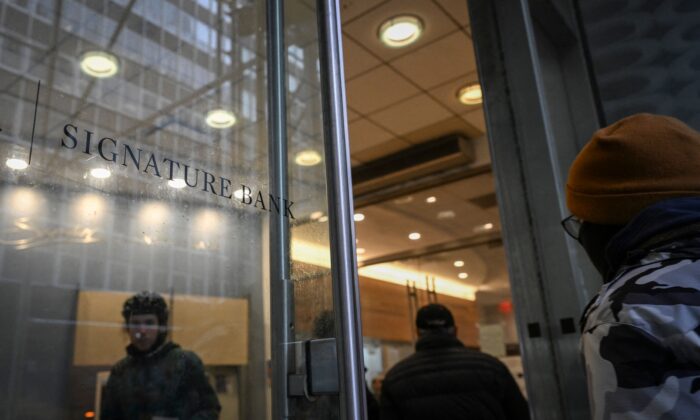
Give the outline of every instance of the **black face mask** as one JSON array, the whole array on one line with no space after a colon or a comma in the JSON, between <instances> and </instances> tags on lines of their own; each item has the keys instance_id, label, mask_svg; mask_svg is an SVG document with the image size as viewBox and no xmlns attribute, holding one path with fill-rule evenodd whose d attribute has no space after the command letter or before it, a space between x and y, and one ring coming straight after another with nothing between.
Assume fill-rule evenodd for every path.
<instances>
[{"instance_id":1,"label":"black face mask","mask_svg":"<svg viewBox=\"0 0 700 420\"><path fill-rule=\"evenodd\" d=\"M609 276L616 267L611 267L605 256L606 249L611 239L625 226L617 225L600 225L587 222L583 222L579 231L579 241L585 250L588 256L596 268L603 277L604 281L607 281Z\"/></svg>"}]
</instances>

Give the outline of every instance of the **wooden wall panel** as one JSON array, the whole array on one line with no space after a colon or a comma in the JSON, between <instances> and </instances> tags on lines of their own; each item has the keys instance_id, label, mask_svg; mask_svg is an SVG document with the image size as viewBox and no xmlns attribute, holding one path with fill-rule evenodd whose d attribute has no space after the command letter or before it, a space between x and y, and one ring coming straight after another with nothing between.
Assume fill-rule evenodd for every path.
<instances>
[{"instance_id":1,"label":"wooden wall panel","mask_svg":"<svg viewBox=\"0 0 700 420\"><path fill-rule=\"evenodd\" d=\"M405 287L377 280L360 277L360 293L363 336L384 340L412 342L412 332L411 325L408 321L409 317L408 299Z\"/></svg>"},{"instance_id":2,"label":"wooden wall panel","mask_svg":"<svg viewBox=\"0 0 700 420\"><path fill-rule=\"evenodd\" d=\"M244 299L235 299L199 296L179 295L174 298L174 307L172 313L172 340L181 345L184 349L195 351L206 365L242 365L248 362L248 301ZM80 291L78 301L73 364L80 366L110 366L125 356L125 348L128 344L128 337L123 328L121 313L123 303L133 293L96 291Z\"/></svg>"},{"instance_id":3,"label":"wooden wall panel","mask_svg":"<svg viewBox=\"0 0 700 420\"><path fill-rule=\"evenodd\" d=\"M360 296L361 302L363 335L367 337L391 341L412 342L412 332L411 325L416 321L409 317L408 299L406 287L372 279L360 277ZM448 307L453 314L458 330L458 336L465 345L478 348L478 334L477 327L478 317L475 302L438 294L438 302ZM426 291L418 290L418 307L422 306L428 303Z\"/></svg>"}]
</instances>

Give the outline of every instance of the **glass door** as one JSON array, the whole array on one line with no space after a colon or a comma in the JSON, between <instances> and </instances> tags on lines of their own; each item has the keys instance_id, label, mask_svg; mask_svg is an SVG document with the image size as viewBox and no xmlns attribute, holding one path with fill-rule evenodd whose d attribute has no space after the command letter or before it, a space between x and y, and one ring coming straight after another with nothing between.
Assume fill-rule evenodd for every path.
<instances>
[{"instance_id":1,"label":"glass door","mask_svg":"<svg viewBox=\"0 0 700 420\"><path fill-rule=\"evenodd\" d=\"M327 204L337 188L326 180L338 166L328 129L330 104L323 100L320 56L316 5L296 1L284 12L280 4L258 0L43 0L15 1L0 1L0 260L0 330L5 338L0 348L0 419L78 418L131 419L203 418L242 419L339 417L345 403L347 371L343 367L347 346L333 339L349 322L340 320L338 283L353 277L335 263L350 250L330 243L353 243L352 235L334 235L347 213ZM309 378L316 344L327 345L323 377L331 384L321 388ZM286 385L300 379L301 395Z\"/></svg>"}]
</instances>

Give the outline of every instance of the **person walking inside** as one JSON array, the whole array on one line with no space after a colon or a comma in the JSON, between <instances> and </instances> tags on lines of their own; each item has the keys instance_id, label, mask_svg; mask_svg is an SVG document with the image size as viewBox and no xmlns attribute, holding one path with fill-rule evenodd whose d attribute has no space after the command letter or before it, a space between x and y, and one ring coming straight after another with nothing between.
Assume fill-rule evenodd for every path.
<instances>
[{"instance_id":1,"label":"person walking inside","mask_svg":"<svg viewBox=\"0 0 700 420\"><path fill-rule=\"evenodd\" d=\"M431 419L450 420L454 419L489 420L528 420L530 416L527 403L514 379L504 364L494 357L465 347L457 338L457 331L452 314L445 306L433 303L419 309L416 320L419 338L416 344L416 352L398 363L388 371L382 384L380 406L382 420L422 420Z\"/></svg>"}]
</instances>

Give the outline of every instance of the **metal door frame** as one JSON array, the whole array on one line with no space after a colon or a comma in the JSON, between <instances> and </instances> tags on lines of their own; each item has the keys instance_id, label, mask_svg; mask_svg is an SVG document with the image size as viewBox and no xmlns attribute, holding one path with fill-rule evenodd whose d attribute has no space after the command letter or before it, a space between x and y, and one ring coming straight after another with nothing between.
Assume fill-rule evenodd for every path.
<instances>
[{"instance_id":1,"label":"metal door frame","mask_svg":"<svg viewBox=\"0 0 700 420\"><path fill-rule=\"evenodd\" d=\"M364 372L358 278L355 250L354 212L346 113L340 12L337 0L317 0L316 7L318 25L326 175L331 253L331 266L340 388L340 418L345 419L366 419L366 410ZM272 376L272 419L283 419L291 416L287 379L292 367L290 344L294 337L293 285L290 278L289 221L284 216L270 214L270 273ZM280 197L287 197L286 74L287 53L284 40L284 0L267 0L269 138L270 192Z\"/></svg>"},{"instance_id":2,"label":"metal door frame","mask_svg":"<svg viewBox=\"0 0 700 420\"><path fill-rule=\"evenodd\" d=\"M598 111L572 0L468 0L472 32L484 98L484 105L511 284L531 411L536 419L588 419L589 414L585 374L579 351L579 333L570 329L571 321L575 325L584 306L600 286L600 279L577 244L565 235L559 223L567 214L564 191L568 168L579 150L599 126Z\"/></svg>"}]
</instances>

